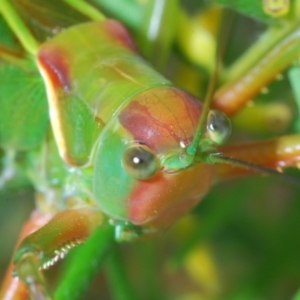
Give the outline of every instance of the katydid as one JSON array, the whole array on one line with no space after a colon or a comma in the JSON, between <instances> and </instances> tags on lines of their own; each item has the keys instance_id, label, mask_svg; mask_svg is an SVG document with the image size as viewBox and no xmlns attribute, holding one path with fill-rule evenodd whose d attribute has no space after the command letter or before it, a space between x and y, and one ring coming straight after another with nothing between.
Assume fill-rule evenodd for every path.
<instances>
[{"instance_id":1,"label":"katydid","mask_svg":"<svg viewBox=\"0 0 300 300\"><path fill-rule=\"evenodd\" d=\"M6 150L37 152L38 161L33 160L30 153L24 163L34 186L43 196L38 205L40 212L54 215L51 219L43 220L44 225L23 239L14 256L14 275L24 281L32 297L47 299L51 297L41 271L50 267L66 255L71 248L83 243L99 228L107 231L107 240L112 239L107 223L113 224L117 241L130 241L140 237L156 234L168 228L197 205L215 182L240 176L243 172L277 173L267 168L281 168L297 165L300 153L299 135L288 136L272 140L238 145L220 146L230 133L230 122L222 112L209 110L209 101L202 105L195 97L175 86L172 82L156 71L140 56L128 31L120 22L106 18L91 6L79 0L69 1L74 7L93 20L61 30L48 40L39 44L13 7L7 0L0 2L0 12L27 52L28 58L4 47L0 49L0 56L6 63L3 73L8 75L5 80L9 81L10 68L17 68L23 81L32 72L34 80L27 84L29 98L44 100L34 105L34 117L23 114L24 120L13 113L21 130L29 130L28 134L15 129L5 137L3 133L9 125L1 124L1 146ZM279 39L279 45L266 53L267 61L257 61L256 67L264 80L260 83L252 69L236 82L230 83L230 104L234 105L234 110L222 107L229 92L227 86L216 91L212 105L232 114L297 57L300 45L297 23L291 27L287 37ZM20 99L17 89L9 92L14 101ZM48 114L53 134L47 133ZM14 168L14 155L8 162L9 168ZM8 113L15 108L8 104Z\"/></svg>"}]
</instances>

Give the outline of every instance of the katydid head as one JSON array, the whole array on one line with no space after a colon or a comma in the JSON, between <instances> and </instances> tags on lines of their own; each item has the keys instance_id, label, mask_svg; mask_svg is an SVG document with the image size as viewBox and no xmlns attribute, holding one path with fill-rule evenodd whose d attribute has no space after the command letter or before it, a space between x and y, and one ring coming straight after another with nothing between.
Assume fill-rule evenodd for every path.
<instances>
[{"instance_id":1,"label":"katydid head","mask_svg":"<svg viewBox=\"0 0 300 300\"><path fill-rule=\"evenodd\" d=\"M157 87L139 94L123 105L105 127L100 137L98 148L95 153L94 168L94 194L101 209L112 219L129 222L142 228L159 230L170 226L195 206L209 190L213 181L213 176L216 169L215 164L229 164L255 171L272 174L278 174L278 172L233 158L227 157L220 152L218 144L224 141L231 131L230 123L223 113L210 110L207 116L202 116L203 108L198 100L184 92L172 87ZM204 129L198 130L202 119L205 118Z\"/></svg>"},{"instance_id":2,"label":"katydid head","mask_svg":"<svg viewBox=\"0 0 300 300\"><path fill-rule=\"evenodd\" d=\"M95 154L94 189L95 195L101 209L114 219L128 221L136 225L157 228L164 228L169 226L196 205L207 192L211 186L213 171L213 165L201 163L201 152L211 150L215 142L224 138L230 131L230 127L223 115L213 111L209 115L207 129L194 155L188 154L188 148L194 140L202 109L200 102L190 95L178 89L169 87L157 87L139 94L123 105L116 115L112 118L103 131Z\"/></svg>"}]
</instances>

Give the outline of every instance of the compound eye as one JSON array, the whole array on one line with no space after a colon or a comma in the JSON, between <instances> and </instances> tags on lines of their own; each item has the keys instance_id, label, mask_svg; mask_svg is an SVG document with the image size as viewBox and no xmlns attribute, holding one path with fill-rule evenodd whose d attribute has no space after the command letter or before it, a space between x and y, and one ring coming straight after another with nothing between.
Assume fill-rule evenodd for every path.
<instances>
[{"instance_id":1,"label":"compound eye","mask_svg":"<svg viewBox=\"0 0 300 300\"><path fill-rule=\"evenodd\" d=\"M156 172L158 168L158 162L154 153L147 147L143 145L134 145L125 150L124 155L123 153L122 163L125 170L130 176L138 180L145 180L151 178Z\"/></svg>"},{"instance_id":2,"label":"compound eye","mask_svg":"<svg viewBox=\"0 0 300 300\"><path fill-rule=\"evenodd\" d=\"M207 122L207 133L211 140L218 144L221 144L228 138L231 133L231 124L229 119L223 112L216 110L211 110L208 115Z\"/></svg>"}]
</instances>

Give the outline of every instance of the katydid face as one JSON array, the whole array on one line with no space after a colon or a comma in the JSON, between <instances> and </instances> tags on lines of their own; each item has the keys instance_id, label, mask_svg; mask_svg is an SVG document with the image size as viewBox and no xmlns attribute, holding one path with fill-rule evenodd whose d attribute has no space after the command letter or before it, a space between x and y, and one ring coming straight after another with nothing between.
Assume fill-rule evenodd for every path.
<instances>
[{"instance_id":1,"label":"katydid face","mask_svg":"<svg viewBox=\"0 0 300 300\"><path fill-rule=\"evenodd\" d=\"M129 221L136 225L164 228L169 226L193 207L208 190L212 177L211 166L201 164L183 165L180 160L185 148L192 142L200 116L201 106L198 100L174 87L169 81L157 73L136 54L131 46L129 35L114 21L106 21L111 23L113 30L107 32L105 22L89 23L68 29L44 44L38 53L38 64L46 81L52 125L61 156L68 165L75 167L93 166L94 196L99 206L108 216L117 220ZM100 36L96 45L93 39ZM72 49L82 49L76 53Z\"/></svg>"},{"instance_id":2,"label":"katydid face","mask_svg":"<svg viewBox=\"0 0 300 300\"><path fill-rule=\"evenodd\" d=\"M210 184L212 172L210 167L197 164L185 169L180 168L171 170L165 162L171 157L179 157L183 150L192 140L195 132L201 109L199 102L189 95L177 89L168 87L161 87L140 94L124 105L119 112L107 125L101 136L95 160L94 187L95 196L101 209L110 216L114 218L129 221L136 225L162 227L169 226L193 207L206 192Z\"/></svg>"}]
</instances>

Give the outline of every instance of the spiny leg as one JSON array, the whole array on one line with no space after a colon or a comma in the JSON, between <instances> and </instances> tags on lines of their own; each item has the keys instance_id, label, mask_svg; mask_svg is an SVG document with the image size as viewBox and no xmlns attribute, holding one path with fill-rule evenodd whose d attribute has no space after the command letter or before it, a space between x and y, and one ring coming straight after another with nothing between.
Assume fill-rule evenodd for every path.
<instances>
[{"instance_id":1,"label":"spiny leg","mask_svg":"<svg viewBox=\"0 0 300 300\"><path fill-rule=\"evenodd\" d=\"M7 270L0 292L0 299L7 300L23 300L28 299L28 293L26 287L23 282L20 281L18 277L12 277L14 266L12 261ZM33 232L37 230L42 226L43 226L51 219L52 215L48 214L43 214L35 210L28 221L23 227L21 232L17 244L17 248L22 240L27 236Z\"/></svg>"},{"instance_id":2,"label":"spiny leg","mask_svg":"<svg viewBox=\"0 0 300 300\"><path fill-rule=\"evenodd\" d=\"M33 299L52 299L46 285L43 275L41 271L50 267L65 256L71 248L82 243L93 233L96 228L100 226L103 220L103 215L99 210L93 209L82 209L80 210L69 210L59 213L50 220L47 224L25 238L20 245L14 257L15 270L15 274L26 284L30 294Z\"/></svg>"},{"instance_id":3,"label":"spiny leg","mask_svg":"<svg viewBox=\"0 0 300 300\"><path fill-rule=\"evenodd\" d=\"M280 171L284 168L288 167L299 166L300 158L300 134L293 135L267 140L227 146L220 146L218 149L223 156L236 159L260 166L279 170ZM233 164L219 164L217 167L217 181L235 178L239 176L254 173L253 169L238 166Z\"/></svg>"},{"instance_id":4,"label":"spiny leg","mask_svg":"<svg viewBox=\"0 0 300 300\"><path fill-rule=\"evenodd\" d=\"M235 114L249 102L258 93L277 77L277 75L296 60L299 54L300 45L299 30L297 23L290 23L290 30L286 32L283 36L277 38L277 44L275 44L263 54L259 53L264 56L257 58L257 61L251 67L238 77L235 77L217 90L214 96L213 103L213 107L222 111L229 116L233 116ZM271 34L268 39L272 39Z\"/></svg>"}]
</instances>

